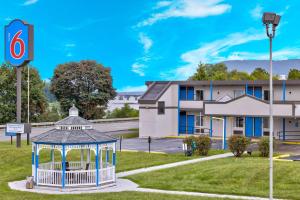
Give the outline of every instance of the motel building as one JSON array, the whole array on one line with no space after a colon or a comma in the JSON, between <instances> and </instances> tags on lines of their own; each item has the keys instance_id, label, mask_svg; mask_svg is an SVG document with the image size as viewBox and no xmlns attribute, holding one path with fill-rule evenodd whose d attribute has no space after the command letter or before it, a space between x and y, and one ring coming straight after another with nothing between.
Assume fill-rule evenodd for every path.
<instances>
[{"instance_id":1,"label":"motel building","mask_svg":"<svg viewBox=\"0 0 300 200\"><path fill-rule=\"evenodd\" d=\"M226 138L234 134L244 135L248 138L265 136L269 136L269 122L268 118L269 114L269 81L262 80L254 81L228 80L226 81L164 81L146 82L148 89L139 100L140 110L140 119L139 123L140 137L144 138L149 136L158 138L172 136L204 134L208 134L212 137L222 137L224 133ZM274 80L274 104L273 108L274 118L274 135L277 139L286 140L300 139L300 129L299 125L300 113L300 80Z\"/></svg>"}]
</instances>

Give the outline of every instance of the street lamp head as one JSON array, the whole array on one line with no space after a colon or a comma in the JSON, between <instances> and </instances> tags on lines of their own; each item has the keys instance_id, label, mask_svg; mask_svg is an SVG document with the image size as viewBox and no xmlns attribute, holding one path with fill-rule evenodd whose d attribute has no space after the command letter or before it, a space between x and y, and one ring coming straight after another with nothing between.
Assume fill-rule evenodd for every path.
<instances>
[{"instance_id":1,"label":"street lamp head","mask_svg":"<svg viewBox=\"0 0 300 200\"><path fill-rule=\"evenodd\" d=\"M276 26L279 24L281 16L280 15L276 15L273 25Z\"/></svg>"},{"instance_id":2,"label":"street lamp head","mask_svg":"<svg viewBox=\"0 0 300 200\"><path fill-rule=\"evenodd\" d=\"M263 20L263 24L267 25L268 24L273 24L275 20L276 16L276 14L274 13L269 12L265 12L263 15L262 22Z\"/></svg>"}]
</instances>

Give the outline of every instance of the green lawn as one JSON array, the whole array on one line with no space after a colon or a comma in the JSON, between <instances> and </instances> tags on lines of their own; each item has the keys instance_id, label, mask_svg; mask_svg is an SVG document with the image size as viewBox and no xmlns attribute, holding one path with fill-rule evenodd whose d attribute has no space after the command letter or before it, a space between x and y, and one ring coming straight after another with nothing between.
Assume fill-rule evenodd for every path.
<instances>
[{"instance_id":1,"label":"green lawn","mask_svg":"<svg viewBox=\"0 0 300 200\"><path fill-rule=\"evenodd\" d=\"M210 198L205 198L170 195L153 194L134 192L128 192L104 194L67 195L43 195L39 194L15 191L10 190L7 183L11 181L25 179L26 176L31 175L31 146L26 146L26 144L22 142L22 148L16 150L15 145L11 146L8 142L0 142L0 153L1 157L0 162L0 200L13 199L26 199L30 200L37 199L65 199L63 200L72 199L72 200L79 199L102 199L109 200L107 199L134 200L155 200L159 199L166 200L178 200L182 199L193 200L199 199L208 200ZM140 152L125 152L119 153L118 151L117 158L117 171L122 171L168 163L188 159L181 154L151 154ZM48 161L50 155L49 151L42 150L40 156L40 161ZM74 156L73 158L79 159L79 153L71 151L70 155ZM210 154L221 153L217 151L212 151ZM59 153L56 151L56 157L59 158Z\"/></svg>"},{"instance_id":2,"label":"green lawn","mask_svg":"<svg viewBox=\"0 0 300 200\"><path fill-rule=\"evenodd\" d=\"M137 128L132 128L134 129L129 129L130 133L128 133L116 135L117 138L121 136L123 136L123 139L135 138L139 137L139 129Z\"/></svg>"},{"instance_id":3,"label":"green lawn","mask_svg":"<svg viewBox=\"0 0 300 200\"><path fill-rule=\"evenodd\" d=\"M137 183L142 187L151 188L157 188L167 190L175 190L214 193L231 194L255 196L268 196L268 177L269 163L268 159L254 156L255 157L233 158L227 158L193 164L164 170L140 174L128 177L130 179ZM300 162L290 162L276 161L274 164L274 193L277 198L300 199Z\"/></svg>"}]
</instances>

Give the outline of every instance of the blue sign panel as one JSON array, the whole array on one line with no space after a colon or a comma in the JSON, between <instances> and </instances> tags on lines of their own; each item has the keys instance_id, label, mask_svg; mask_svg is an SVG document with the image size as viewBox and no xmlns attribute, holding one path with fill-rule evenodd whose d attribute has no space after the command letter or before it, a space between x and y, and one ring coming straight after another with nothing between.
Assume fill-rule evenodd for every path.
<instances>
[{"instance_id":1,"label":"blue sign panel","mask_svg":"<svg viewBox=\"0 0 300 200\"><path fill-rule=\"evenodd\" d=\"M5 26L5 60L12 65L18 67L28 62L33 59L33 26L25 23L21 20L17 19L14 19L9 25Z\"/></svg>"},{"instance_id":2,"label":"blue sign panel","mask_svg":"<svg viewBox=\"0 0 300 200\"><path fill-rule=\"evenodd\" d=\"M16 136L16 133L10 132L5 131L5 136Z\"/></svg>"}]
</instances>

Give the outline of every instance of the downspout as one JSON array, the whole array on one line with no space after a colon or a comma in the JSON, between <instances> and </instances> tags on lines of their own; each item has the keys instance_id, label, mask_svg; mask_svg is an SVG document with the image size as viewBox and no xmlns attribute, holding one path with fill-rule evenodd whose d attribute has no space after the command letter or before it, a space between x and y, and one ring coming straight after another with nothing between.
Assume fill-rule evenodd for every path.
<instances>
[{"instance_id":1,"label":"downspout","mask_svg":"<svg viewBox=\"0 0 300 200\"><path fill-rule=\"evenodd\" d=\"M211 79L210 84L210 101L214 100L213 99L213 84ZM210 138L212 138L212 127L213 129L212 118L213 118L211 114L210 119Z\"/></svg>"}]
</instances>

